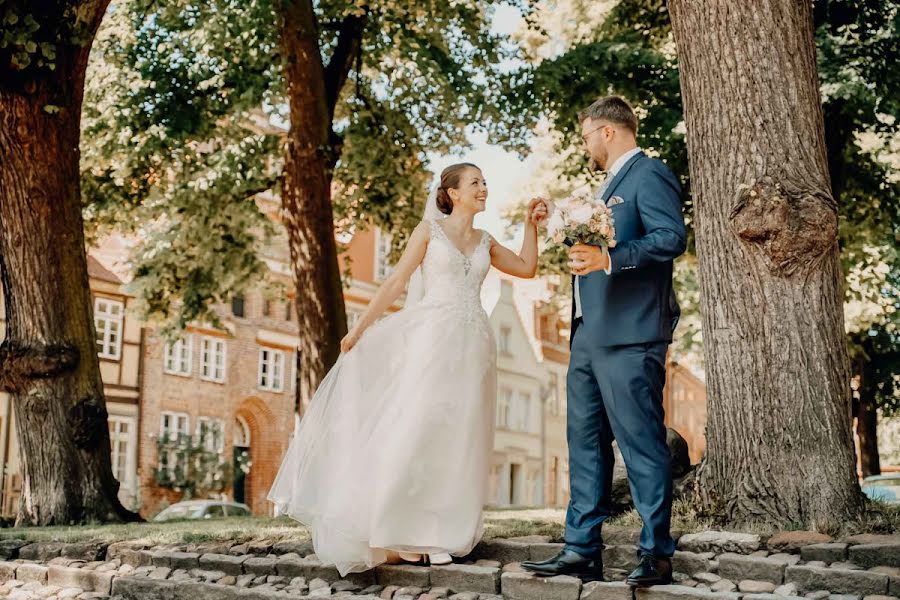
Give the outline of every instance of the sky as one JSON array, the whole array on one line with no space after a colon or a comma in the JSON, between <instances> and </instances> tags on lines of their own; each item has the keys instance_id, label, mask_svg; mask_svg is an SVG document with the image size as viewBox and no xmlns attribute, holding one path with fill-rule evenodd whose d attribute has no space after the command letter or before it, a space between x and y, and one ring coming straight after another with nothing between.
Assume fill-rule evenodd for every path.
<instances>
[{"instance_id":1,"label":"sky","mask_svg":"<svg viewBox=\"0 0 900 600\"><path fill-rule=\"evenodd\" d=\"M468 137L472 144L472 148L459 155L445 155L429 154L430 169L437 176L445 167L458 162L471 162L481 167L488 185L488 197L485 211L475 217L474 226L489 231L497 240L510 243L517 251L521 236L517 237L515 242L507 238L504 231L505 223L500 215L515 196L514 192L527 178L528 164L516 155L490 143L483 132L470 131ZM507 5L499 5L495 10L491 27L492 32L505 35L510 34L518 29L522 20L520 12L514 7Z\"/></svg>"},{"instance_id":2,"label":"sky","mask_svg":"<svg viewBox=\"0 0 900 600\"><path fill-rule=\"evenodd\" d=\"M486 133L472 130L467 135L473 147L458 155L428 154L429 168L437 177L445 167L458 162L471 162L481 167L488 185L488 197L485 210L474 218L474 226L488 231L499 241L514 251L520 251L522 237L521 228L511 240L505 232L506 222L501 215L514 199L521 196L516 190L528 180L529 161L521 159L514 153L506 151L488 140ZM534 340L533 302L538 299L547 299L546 283L538 279L530 280L514 279L514 299L525 326ZM492 23L492 32L509 35L519 27L522 17L516 8L501 4L496 10ZM500 280L503 275L495 269L491 269L483 285L481 297L484 308L490 313L500 297Z\"/></svg>"}]
</instances>

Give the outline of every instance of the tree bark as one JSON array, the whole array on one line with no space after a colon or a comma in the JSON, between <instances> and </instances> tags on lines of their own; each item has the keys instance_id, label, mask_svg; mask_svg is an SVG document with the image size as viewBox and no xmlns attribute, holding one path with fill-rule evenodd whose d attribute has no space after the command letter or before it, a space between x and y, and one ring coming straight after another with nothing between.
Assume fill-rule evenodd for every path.
<instances>
[{"instance_id":1,"label":"tree bark","mask_svg":"<svg viewBox=\"0 0 900 600\"><path fill-rule=\"evenodd\" d=\"M817 75L810 3L791 0L763 0L752 4L725 0L669 0L679 62L696 217L696 245L700 268L702 318L708 387L708 454L698 474L703 505L733 522L761 522L781 526L796 524L815 529L835 528L861 511L862 497L855 475L848 360L842 310L843 291L837 240L837 207L830 191Z\"/></svg>"},{"instance_id":2,"label":"tree bark","mask_svg":"<svg viewBox=\"0 0 900 600\"><path fill-rule=\"evenodd\" d=\"M33 68L19 71L0 63L0 257L0 272L6 304L7 336L0 348L0 388L11 394L21 452L23 487L17 525L53 525L138 520L139 516L124 509L117 498L119 484L112 474L107 416L100 373L87 270L79 185L79 148L81 104L89 47L109 0L98 0L71 6L57 2L58 16L42 15L51 31L75 29L76 12L80 20L77 30L89 40L79 45L66 39L57 46L56 70Z\"/></svg>"},{"instance_id":3,"label":"tree bark","mask_svg":"<svg viewBox=\"0 0 900 600\"><path fill-rule=\"evenodd\" d=\"M296 289L296 306L300 335L297 379L298 411L309 401L324 375L337 359L340 352L340 341L347 331L345 308L334 231L330 189L330 153L331 115L324 68L320 54L318 30L311 0L295 0L282 3L280 41L289 100L291 126L287 139L282 188L283 219L289 238L291 262Z\"/></svg>"}]
</instances>

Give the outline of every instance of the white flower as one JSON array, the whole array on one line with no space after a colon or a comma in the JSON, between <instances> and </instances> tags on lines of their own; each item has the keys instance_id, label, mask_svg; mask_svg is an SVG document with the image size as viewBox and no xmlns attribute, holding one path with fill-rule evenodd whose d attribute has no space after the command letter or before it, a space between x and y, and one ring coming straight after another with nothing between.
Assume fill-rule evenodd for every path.
<instances>
[{"instance_id":1,"label":"white flower","mask_svg":"<svg viewBox=\"0 0 900 600\"><path fill-rule=\"evenodd\" d=\"M594 212L594 207L585 203L575 207L570 211L569 218L570 222L578 224L585 224L590 220Z\"/></svg>"},{"instance_id":2,"label":"white flower","mask_svg":"<svg viewBox=\"0 0 900 600\"><path fill-rule=\"evenodd\" d=\"M547 224L548 233L552 236L558 231L565 227L565 223L563 213L561 210L554 210Z\"/></svg>"}]
</instances>

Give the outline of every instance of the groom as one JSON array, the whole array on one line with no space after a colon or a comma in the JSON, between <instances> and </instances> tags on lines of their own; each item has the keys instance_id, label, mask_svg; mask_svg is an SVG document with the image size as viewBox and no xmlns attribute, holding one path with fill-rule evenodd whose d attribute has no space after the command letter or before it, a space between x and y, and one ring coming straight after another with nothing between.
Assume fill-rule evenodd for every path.
<instances>
[{"instance_id":1,"label":"groom","mask_svg":"<svg viewBox=\"0 0 900 600\"><path fill-rule=\"evenodd\" d=\"M671 558L676 547L670 533L672 486L662 403L667 348L680 313L673 291L673 260L685 251L686 239L679 182L665 164L644 154L636 143L637 119L630 105L620 97L610 96L599 99L579 114L583 139L592 164L608 173L596 199L611 207L618 243L606 253L601 247L568 241L574 291L567 390L567 432L570 466L570 500L567 513L564 550L548 561L522 563L523 568L544 576L567 574L590 580L603 580L601 524L610 516L614 455L611 443L616 439L625 462L632 497L643 522L638 553L641 563L626 579L631 586L669 584L672 580Z\"/></svg>"}]
</instances>

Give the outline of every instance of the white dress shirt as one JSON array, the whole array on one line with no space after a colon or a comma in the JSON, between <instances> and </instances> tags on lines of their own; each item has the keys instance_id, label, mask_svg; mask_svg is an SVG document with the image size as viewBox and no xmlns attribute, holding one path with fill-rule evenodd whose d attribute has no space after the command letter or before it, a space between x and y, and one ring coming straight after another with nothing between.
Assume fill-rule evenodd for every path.
<instances>
[{"instance_id":1,"label":"white dress shirt","mask_svg":"<svg viewBox=\"0 0 900 600\"><path fill-rule=\"evenodd\" d=\"M602 202L602 196L614 177L629 159L642 150L638 146L622 154L612 165L607 172L607 176L595 196L595 200ZM582 316L580 297L580 292L579 281L581 277L576 275L574 285L575 319ZM607 275L611 273L611 258L605 271Z\"/></svg>"}]
</instances>

